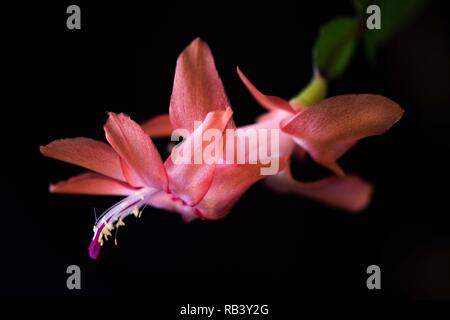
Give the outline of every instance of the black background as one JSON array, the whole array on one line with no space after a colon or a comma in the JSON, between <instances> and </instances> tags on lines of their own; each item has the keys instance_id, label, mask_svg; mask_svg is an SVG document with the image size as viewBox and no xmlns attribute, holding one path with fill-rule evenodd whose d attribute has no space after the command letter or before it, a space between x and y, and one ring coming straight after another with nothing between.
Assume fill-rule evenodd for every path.
<instances>
[{"instance_id":1,"label":"black background","mask_svg":"<svg viewBox=\"0 0 450 320\"><path fill-rule=\"evenodd\" d=\"M92 235L93 209L104 210L118 200L112 197L54 195L48 194L48 184L67 178L83 170L39 155L38 147L58 138L86 136L102 140L106 111L125 112L138 122L167 111L177 55L198 35L209 43L234 111L234 119L239 125L249 123L262 111L238 79L234 69L238 64L262 91L287 98L295 94L308 82L311 75L311 48L320 25L335 16L355 13L351 1L273 2L266 4L195 2L143 5L126 2L97 4L77 1L82 13L82 30L66 29L66 3L7 6L4 12L4 90L2 106L1 263L0 297L115 298L145 298L193 303L197 301L244 301L265 302L311 298L450 298L450 220L448 216L448 195L449 55L448 14L441 3L434 1L412 25L394 38L380 53L375 67L366 62L362 46L358 48L353 62L343 77L331 84L329 95L352 93L379 93L397 101L406 111L404 118L385 135L364 140L344 156L340 162L348 172L356 173L373 182L377 189L371 206L360 215L350 215L299 197L272 194L259 183L249 190L224 220L184 224L177 215L148 207L140 220L130 219L127 227L120 230L117 248L109 242L97 262L89 259L87 249ZM380 265L382 272L382 291L369 291L366 287L366 267L372 264ZM66 267L72 264L80 265L82 272L82 291L66 289ZM310 162L295 169L298 178L312 180L325 174Z\"/></svg>"}]
</instances>

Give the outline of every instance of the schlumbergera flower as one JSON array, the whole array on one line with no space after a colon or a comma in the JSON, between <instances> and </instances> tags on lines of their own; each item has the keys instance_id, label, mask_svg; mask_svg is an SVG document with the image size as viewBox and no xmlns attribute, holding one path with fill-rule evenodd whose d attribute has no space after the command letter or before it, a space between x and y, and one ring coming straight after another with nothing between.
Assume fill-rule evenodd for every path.
<instances>
[{"instance_id":1,"label":"schlumbergera flower","mask_svg":"<svg viewBox=\"0 0 450 320\"><path fill-rule=\"evenodd\" d=\"M94 226L94 236L89 249L90 256L95 259L99 256L101 244L111 235L112 230L124 224L123 219L132 214L139 216L146 205L179 213L187 221L197 218L213 220L223 218L246 190L257 181L264 177L260 171L266 159L261 158L255 163L227 163L217 153L215 161L198 163L194 161L179 164L174 161L175 153L188 154L192 157L212 145L219 151L222 147L221 142L227 139L223 134L225 129L236 130L232 118L232 111L214 63L209 47L199 39L195 39L178 57L169 114L156 117L141 126L124 114L109 113L109 117L104 127L107 143L86 138L78 138L57 140L39 149L44 155L86 168L88 172L49 186L52 193L60 193L127 196L98 217ZM174 129L183 129L185 133L183 142L173 149L167 160L163 162L151 138L170 135ZM209 128L219 132L221 137L207 143L200 138ZM279 169L283 167L287 160L274 153L272 157L280 161ZM235 148L239 148L240 139L229 139L236 143ZM200 126L195 126L195 121L200 122ZM254 149L246 153L255 153Z\"/></svg>"},{"instance_id":2,"label":"schlumbergera flower","mask_svg":"<svg viewBox=\"0 0 450 320\"><path fill-rule=\"evenodd\" d=\"M289 141L297 147L292 149L292 155L299 155L309 154L314 161L332 171L335 175L324 179L309 183L297 181L293 178L289 164L277 175L268 178L266 182L270 188L281 193L293 193L313 198L338 208L355 212L364 209L370 201L373 189L372 185L355 175L346 175L336 161L350 148L362 138L382 134L398 121L402 117L403 111L395 102L383 96L370 94L353 94L331 97L314 104L306 106L298 97L288 101L276 96L265 95L259 91L237 67L238 74L244 84L259 104L269 111L263 115L257 120L261 126L280 127L283 141ZM318 94L323 95L323 87ZM323 80L317 76L317 81Z\"/></svg>"}]
</instances>

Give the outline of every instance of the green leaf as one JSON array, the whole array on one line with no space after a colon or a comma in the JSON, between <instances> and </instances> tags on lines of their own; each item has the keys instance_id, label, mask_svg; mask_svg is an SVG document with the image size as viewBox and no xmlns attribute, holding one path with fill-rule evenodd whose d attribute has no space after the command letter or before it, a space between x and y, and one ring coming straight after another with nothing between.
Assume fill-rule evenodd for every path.
<instances>
[{"instance_id":1,"label":"green leaf","mask_svg":"<svg viewBox=\"0 0 450 320\"><path fill-rule=\"evenodd\" d=\"M338 17L326 23L320 28L314 51L315 63L316 69L324 76L328 79L333 79L341 75L345 70L350 61L356 47L359 27L359 21L357 18L343 17Z\"/></svg>"},{"instance_id":2,"label":"green leaf","mask_svg":"<svg viewBox=\"0 0 450 320\"><path fill-rule=\"evenodd\" d=\"M401 31L410 24L425 7L428 1L429 0L354 0L355 6L365 21L370 16L366 12L368 5L378 5L381 12L381 29L369 30L365 28L364 40L367 54L369 58L373 63L376 51L388 41L397 33Z\"/></svg>"}]
</instances>

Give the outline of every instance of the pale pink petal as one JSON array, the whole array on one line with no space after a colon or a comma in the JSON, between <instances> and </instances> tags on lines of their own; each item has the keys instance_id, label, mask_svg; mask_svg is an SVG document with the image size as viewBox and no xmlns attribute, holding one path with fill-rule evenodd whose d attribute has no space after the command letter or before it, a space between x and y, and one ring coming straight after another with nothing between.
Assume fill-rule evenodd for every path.
<instances>
[{"instance_id":1,"label":"pale pink petal","mask_svg":"<svg viewBox=\"0 0 450 320\"><path fill-rule=\"evenodd\" d=\"M157 192L150 197L148 201L148 204L155 208L162 209L173 212L176 212L176 200L173 195L164 191L159 191L161 192Z\"/></svg>"},{"instance_id":2,"label":"pale pink petal","mask_svg":"<svg viewBox=\"0 0 450 320\"><path fill-rule=\"evenodd\" d=\"M142 128L146 134L153 138L159 138L170 137L174 129L170 121L169 114L161 114L150 119L141 124Z\"/></svg>"},{"instance_id":3,"label":"pale pink petal","mask_svg":"<svg viewBox=\"0 0 450 320\"><path fill-rule=\"evenodd\" d=\"M237 72L241 80L250 92L260 105L269 110L280 109L289 112L294 112L290 104L285 100L279 97L275 96L269 96L262 93L258 90L242 72L238 67Z\"/></svg>"},{"instance_id":4,"label":"pale pink petal","mask_svg":"<svg viewBox=\"0 0 450 320\"><path fill-rule=\"evenodd\" d=\"M267 112L265 112L257 117L256 120L257 123L270 123L273 128L278 127L279 129L281 121L286 120L284 119L289 119L292 117L292 113L290 112L285 111L281 109L275 109Z\"/></svg>"},{"instance_id":5,"label":"pale pink petal","mask_svg":"<svg viewBox=\"0 0 450 320\"><path fill-rule=\"evenodd\" d=\"M198 37L182 52L177 61L176 69L170 106L170 119L174 127L186 129L191 133L194 129L194 121L203 121L208 112L219 110L225 110L229 105L227 97L215 66L212 54L207 44Z\"/></svg>"},{"instance_id":6,"label":"pale pink petal","mask_svg":"<svg viewBox=\"0 0 450 320\"><path fill-rule=\"evenodd\" d=\"M401 118L403 111L398 104L383 96L366 94L356 94L354 95L345 95L329 98L300 112L288 120L282 122L281 127L283 131L293 136L296 142L308 152L316 162L327 166L334 162L361 138L382 134Z\"/></svg>"},{"instance_id":7,"label":"pale pink petal","mask_svg":"<svg viewBox=\"0 0 450 320\"><path fill-rule=\"evenodd\" d=\"M228 214L231 209L244 193L250 187L259 180L268 177L264 175L261 175L261 168L264 166L260 164L235 164L233 165L218 165L211 185L207 193L204 197L195 207L200 213L203 218L213 220L221 219ZM285 166L287 162L287 158L279 158L279 169L282 170Z\"/></svg>"},{"instance_id":8,"label":"pale pink petal","mask_svg":"<svg viewBox=\"0 0 450 320\"><path fill-rule=\"evenodd\" d=\"M40 146L40 152L44 155L59 160L83 167L107 176L120 180L125 180L122 169L119 155L106 143L87 138L75 138L71 139L66 139L56 140L45 146Z\"/></svg>"},{"instance_id":9,"label":"pale pink petal","mask_svg":"<svg viewBox=\"0 0 450 320\"><path fill-rule=\"evenodd\" d=\"M178 198L172 194L163 191L159 191L152 195L148 200L148 204L155 208L162 209L170 212L179 213L183 218L186 216L193 216L193 208L190 206L185 204Z\"/></svg>"},{"instance_id":10,"label":"pale pink petal","mask_svg":"<svg viewBox=\"0 0 450 320\"><path fill-rule=\"evenodd\" d=\"M258 143L256 147L252 149L246 146L246 157L249 158L253 154L258 154L258 160L260 153L260 149L263 145L261 144L267 143L267 147L271 152L271 156L280 157L289 156L292 152L295 144L291 137L280 130L280 124L285 118L290 118L292 114L283 110L277 109L265 113L257 118L257 122L253 124L237 128L244 137L246 134L250 136L251 135L246 133L253 130L258 134ZM274 132L271 131L276 131L279 138L275 140L276 144L278 147L278 152L275 150L271 150L272 145L272 136ZM237 149L239 141L235 138L235 145ZM267 137L267 141L260 139L260 137Z\"/></svg>"},{"instance_id":11,"label":"pale pink petal","mask_svg":"<svg viewBox=\"0 0 450 320\"><path fill-rule=\"evenodd\" d=\"M162 160L150 137L146 135L140 126L124 114L119 114L109 113L109 118L104 127L106 138L116 152L120 155L124 174L128 182L135 187L141 187L145 186L160 189L167 189L167 177Z\"/></svg>"},{"instance_id":12,"label":"pale pink petal","mask_svg":"<svg viewBox=\"0 0 450 320\"><path fill-rule=\"evenodd\" d=\"M313 182L302 182L294 180L290 172L289 166L286 166L285 170L277 175L268 177L265 181L268 187L273 190L280 193L297 194L303 196L308 197L333 207L352 212L357 212L366 208L370 202L373 191L373 188L371 184L356 176L350 175L342 177L333 176Z\"/></svg>"},{"instance_id":13,"label":"pale pink petal","mask_svg":"<svg viewBox=\"0 0 450 320\"><path fill-rule=\"evenodd\" d=\"M65 181L50 185L50 192L55 193L77 194L100 195L121 195L126 196L138 190L123 182L107 177L94 173L87 172L73 177Z\"/></svg>"},{"instance_id":14,"label":"pale pink petal","mask_svg":"<svg viewBox=\"0 0 450 320\"><path fill-rule=\"evenodd\" d=\"M180 214L182 218L185 222L189 222L200 217L196 213L195 209L191 206L184 203L178 198L171 194L164 192L157 192L148 200L148 204L155 208L162 209L172 212Z\"/></svg>"},{"instance_id":15,"label":"pale pink petal","mask_svg":"<svg viewBox=\"0 0 450 320\"><path fill-rule=\"evenodd\" d=\"M203 133L209 129L217 129L222 133L230 120L232 115L232 109L227 107L226 111L217 111L208 113L203 123L179 146L174 148L170 157L166 160L165 165L170 182L169 189L184 201L190 205L194 205L203 198L209 187L214 173L215 164L209 164L205 162L202 156L205 145L212 143L218 143L221 141L206 142L202 142ZM186 163L179 163L175 158L175 153L189 154ZM195 154L199 155L196 160L201 159L196 164Z\"/></svg>"}]
</instances>

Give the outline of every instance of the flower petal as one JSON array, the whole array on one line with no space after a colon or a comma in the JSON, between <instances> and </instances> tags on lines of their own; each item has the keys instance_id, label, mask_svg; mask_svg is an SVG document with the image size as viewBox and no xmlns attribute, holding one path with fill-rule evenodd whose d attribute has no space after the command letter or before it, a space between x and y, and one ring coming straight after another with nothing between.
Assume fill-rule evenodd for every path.
<instances>
[{"instance_id":1,"label":"flower petal","mask_svg":"<svg viewBox=\"0 0 450 320\"><path fill-rule=\"evenodd\" d=\"M383 96L366 94L355 94L338 96L327 99L298 113L290 119L282 122L281 127L283 131L295 137L296 142L307 151L315 161L323 165L329 165L334 162L361 138L382 134L401 118L403 111L398 104Z\"/></svg>"},{"instance_id":2,"label":"flower petal","mask_svg":"<svg viewBox=\"0 0 450 320\"><path fill-rule=\"evenodd\" d=\"M282 110L277 109L265 113L258 117L256 123L238 128L243 136L245 137L247 131L255 130L259 137L264 136L268 139L265 140L258 138L258 143L255 149L246 148L246 158L250 158L256 154L258 159L260 158L260 148L263 147L263 150L270 150L274 142L271 141L272 130L278 130L278 138L276 144L278 147L278 154L275 150L271 150L271 156L282 157L288 156L292 153L294 148L296 145L291 136L283 132L279 128L281 123L285 118L290 118L292 114ZM236 150L238 147L240 142L246 142L235 139ZM266 134L259 130L262 130L266 130ZM264 146L265 142L268 146Z\"/></svg>"},{"instance_id":3,"label":"flower petal","mask_svg":"<svg viewBox=\"0 0 450 320\"><path fill-rule=\"evenodd\" d=\"M153 138L159 138L170 137L174 129L170 121L169 114L162 114L157 116L153 117L141 124L142 128L146 134Z\"/></svg>"},{"instance_id":4,"label":"flower petal","mask_svg":"<svg viewBox=\"0 0 450 320\"><path fill-rule=\"evenodd\" d=\"M195 209L192 207L184 203L179 199L178 199L171 194L162 191L156 193L149 198L148 204L155 208L162 209L171 212L177 213L181 215L182 219L186 222L189 222L199 217L195 213Z\"/></svg>"},{"instance_id":5,"label":"flower petal","mask_svg":"<svg viewBox=\"0 0 450 320\"><path fill-rule=\"evenodd\" d=\"M122 195L126 196L138 190L123 182L94 173L88 172L73 177L65 181L63 181L50 185L50 192L55 193L78 194L101 195Z\"/></svg>"},{"instance_id":6,"label":"flower petal","mask_svg":"<svg viewBox=\"0 0 450 320\"><path fill-rule=\"evenodd\" d=\"M205 144L202 140L204 131L210 129L218 129L222 135L224 130L231 118L232 114L231 108L227 108L226 111L217 111L208 113L203 123L179 146L174 148L170 157L166 160L165 165L170 181L170 190L184 201L190 205L194 205L203 198L209 187L214 173L215 163L211 164L206 163L203 158L203 152ZM187 155L185 163L176 159L175 153ZM201 157L201 162L196 164L195 154ZM215 140L207 144L215 144L220 142Z\"/></svg>"},{"instance_id":7,"label":"flower petal","mask_svg":"<svg viewBox=\"0 0 450 320\"><path fill-rule=\"evenodd\" d=\"M258 90L242 72L238 66L237 72L241 80L250 92L260 105L269 110L280 109L289 112L294 112L294 111L290 104L285 100L279 97L275 96L271 96L265 95Z\"/></svg>"},{"instance_id":8,"label":"flower petal","mask_svg":"<svg viewBox=\"0 0 450 320\"><path fill-rule=\"evenodd\" d=\"M103 142L81 137L82 138L64 139L56 140L45 146L40 146L40 152L44 155L48 157L63 161L86 168L112 178L125 181L121 166L120 157L109 145Z\"/></svg>"},{"instance_id":9,"label":"flower petal","mask_svg":"<svg viewBox=\"0 0 450 320\"><path fill-rule=\"evenodd\" d=\"M231 209L244 193L249 188L255 183L266 176L261 174L261 168L264 166L260 164L236 164L232 165L218 165L211 185L207 193L204 197L195 207L200 211L202 218L214 220L220 219L227 215ZM280 170L284 168L287 162L287 158L279 158Z\"/></svg>"},{"instance_id":10,"label":"flower petal","mask_svg":"<svg viewBox=\"0 0 450 320\"><path fill-rule=\"evenodd\" d=\"M145 186L160 189L167 189L167 177L162 160L150 137L146 135L140 126L124 114L109 113L109 118L104 127L106 138L116 152L120 155L124 174L128 182L135 187L141 187Z\"/></svg>"},{"instance_id":11,"label":"flower petal","mask_svg":"<svg viewBox=\"0 0 450 320\"><path fill-rule=\"evenodd\" d=\"M281 193L295 194L311 198L328 205L343 210L351 212L357 212L366 208L370 202L373 191L373 188L371 184L356 176L350 175L342 177L333 176L313 182L303 182L297 181L292 177L289 166L286 166L285 170L277 175L268 177L266 181L267 186L274 191Z\"/></svg>"},{"instance_id":12,"label":"flower petal","mask_svg":"<svg viewBox=\"0 0 450 320\"><path fill-rule=\"evenodd\" d=\"M172 124L177 128L182 128L193 132L194 128L194 121L203 121L208 112L219 110L225 110L229 105L227 97L221 81L217 72L212 54L207 44L198 37L182 52L177 61L176 69L170 106L170 119Z\"/></svg>"}]
</instances>

